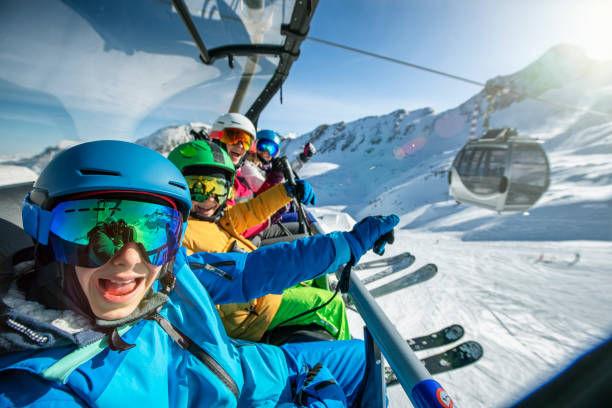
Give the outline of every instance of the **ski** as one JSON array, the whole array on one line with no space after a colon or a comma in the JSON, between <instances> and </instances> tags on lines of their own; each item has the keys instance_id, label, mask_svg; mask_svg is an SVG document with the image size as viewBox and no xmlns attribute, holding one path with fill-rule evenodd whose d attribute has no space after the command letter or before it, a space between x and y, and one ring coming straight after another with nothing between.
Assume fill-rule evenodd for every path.
<instances>
[{"instance_id":1,"label":"ski","mask_svg":"<svg viewBox=\"0 0 612 408\"><path fill-rule=\"evenodd\" d=\"M421 360L430 374L434 375L467 366L479 360L483 355L483 348L478 342L472 341L467 341L446 351L430 356ZM400 383L390 367L385 367L385 382L388 387Z\"/></svg>"},{"instance_id":2,"label":"ski","mask_svg":"<svg viewBox=\"0 0 612 408\"><path fill-rule=\"evenodd\" d=\"M431 263L421 267L418 269L392 281L370 290L373 297L379 297L402 289L428 280L437 274L437 266Z\"/></svg>"},{"instance_id":3,"label":"ski","mask_svg":"<svg viewBox=\"0 0 612 408\"><path fill-rule=\"evenodd\" d=\"M405 261L407 259L414 258L414 256L408 252L404 252L397 255L386 258L378 259L371 261L359 263L352 268L355 270L361 270L370 269L378 267L388 266L394 264Z\"/></svg>"},{"instance_id":4,"label":"ski","mask_svg":"<svg viewBox=\"0 0 612 408\"><path fill-rule=\"evenodd\" d=\"M362 279L362 284L368 284L388 276L409 267L413 264L415 260L414 256L410 255L409 257L404 258L396 263L372 275Z\"/></svg>"},{"instance_id":5,"label":"ski","mask_svg":"<svg viewBox=\"0 0 612 408\"><path fill-rule=\"evenodd\" d=\"M458 324L453 324L438 331L422 336L414 337L407 340L412 350L417 351L429 349L449 344L458 340L464 335L464 328Z\"/></svg>"}]
</instances>

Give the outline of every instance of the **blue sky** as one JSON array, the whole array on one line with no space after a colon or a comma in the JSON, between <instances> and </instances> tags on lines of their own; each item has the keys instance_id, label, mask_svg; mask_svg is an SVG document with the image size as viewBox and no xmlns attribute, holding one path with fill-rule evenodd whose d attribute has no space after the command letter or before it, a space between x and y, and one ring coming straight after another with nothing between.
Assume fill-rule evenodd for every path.
<instances>
[{"instance_id":1,"label":"blue sky","mask_svg":"<svg viewBox=\"0 0 612 408\"><path fill-rule=\"evenodd\" d=\"M184 27L178 24L169 32L139 33L129 41L137 48L122 48L127 42L117 41L126 37L125 19L133 18L137 24L152 18L163 19L168 12L166 3L132 0L131 7L145 12L140 14L107 12L100 17L99 8L73 0L30 0L27 6L17 2L1 2L0 10L0 131L4 145L0 157L16 153L30 155L64 139L118 138L132 140L149 135L161 127L195 121L209 122L198 105L200 98L215 99L215 90L207 88L202 96L195 85L203 81L204 72L195 58ZM418 0L320 0L308 35L483 82L497 75L506 75L522 69L556 44L567 43L583 46L592 57L612 59L612 26L607 19L612 13L612 3L608 0L497 0ZM283 134L309 132L320 124L355 120L364 116L386 114L400 108L410 110L428 106L439 112L457 106L481 89L476 86L307 40L283 88L283 105L277 94L260 118L259 128L271 128ZM29 73L36 71L34 64L44 64L43 75ZM105 0L106 9L121 8L111 0ZM181 102L170 107L166 103L176 97ZM126 56L133 57L131 65L126 63Z\"/></svg>"},{"instance_id":2,"label":"blue sky","mask_svg":"<svg viewBox=\"0 0 612 408\"><path fill-rule=\"evenodd\" d=\"M483 82L495 76L509 74L522 69L556 44L567 43L583 47L591 57L612 60L612 24L608 21L612 14L612 2L595 0L539 0L535 1L521 0L499 1L477 0L460 1L446 0L413 1L397 0L370 1L366 0L320 1L308 35ZM283 90L283 106L277 95L262 116L258 126L272 128L284 133L292 131L301 134L311 130L319 124L354 120L367 115L388 113L399 108L410 110L428 106L440 111L455 107L480 90L475 86L308 40L303 43L301 58L295 63Z\"/></svg>"}]
</instances>

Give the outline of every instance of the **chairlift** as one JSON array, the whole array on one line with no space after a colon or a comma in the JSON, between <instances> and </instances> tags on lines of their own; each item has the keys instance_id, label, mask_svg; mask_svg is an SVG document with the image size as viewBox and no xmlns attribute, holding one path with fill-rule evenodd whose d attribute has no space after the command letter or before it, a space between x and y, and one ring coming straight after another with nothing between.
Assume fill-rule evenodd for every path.
<instances>
[{"instance_id":1,"label":"chairlift","mask_svg":"<svg viewBox=\"0 0 612 408\"><path fill-rule=\"evenodd\" d=\"M550 168L548 159L540 140L519 135L515 128L490 129L481 139L469 140L454 159L449 175L450 194L459 202L486 208L502 213L513 212L524 212L534 205L547 189L550 183Z\"/></svg>"}]
</instances>

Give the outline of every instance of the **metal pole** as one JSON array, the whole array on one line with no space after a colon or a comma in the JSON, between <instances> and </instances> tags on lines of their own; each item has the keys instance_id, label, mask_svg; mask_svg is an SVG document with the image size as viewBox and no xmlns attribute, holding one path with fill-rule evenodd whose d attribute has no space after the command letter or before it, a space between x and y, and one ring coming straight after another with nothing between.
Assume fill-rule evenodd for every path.
<instances>
[{"instance_id":1,"label":"metal pole","mask_svg":"<svg viewBox=\"0 0 612 408\"><path fill-rule=\"evenodd\" d=\"M206 47L196 27L192 20L188 9L183 0L171 0L174 6L195 43L200 53L202 61L206 64L210 64L210 58Z\"/></svg>"},{"instance_id":2,"label":"metal pole","mask_svg":"<svg viewBox=\"0 0 612 408\"><path fill-rule=\"evenodd\" d=\"M407 395L416 408L432 408L449 407L453 405L451 398L439 383L432 378L430 374L409 346L405 339L400 335L395 327L389 320L367 289L355 275L351 273L350 278L349 294L366 325L395 374Z\"/></svg>"}]
</instances>

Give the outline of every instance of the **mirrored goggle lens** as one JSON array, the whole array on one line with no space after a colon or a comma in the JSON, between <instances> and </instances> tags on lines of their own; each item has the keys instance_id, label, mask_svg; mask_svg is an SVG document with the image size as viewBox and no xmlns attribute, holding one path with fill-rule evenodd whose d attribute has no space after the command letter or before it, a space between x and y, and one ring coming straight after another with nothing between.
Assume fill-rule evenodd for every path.
<instances>
[{"instance_id":1,"label":"mirrored goggle lens","mask_svg":"<svg viewBox=\"0 0 612 408\"><path fill-rule=\"evenodd\" d=\"M233 145L240 142L243 146L245 150L249 150L252 142L252 138L250 134L240 129L229 128L225 128L223 132L223 136L221 139L222 142L229 145Z\"/></svg>"},{"instance_id":2,"label":"mirrored goggle lens","mask_svg":"<svg viewBox=\"0 0 612 408\"><path fill-rule=\"evenodd\" d=\"M179 247L182 233L182 218L179 212L172 208L157 204L136 201L108 199L87 199L62 202L53 209L53 217L49 237L50 242L57 260L67 264L86 267L100 267L108 261L127 243L135 242L151 264L160 266L174 258Z\"/></svg>"},{"instance_id":3,"label":"mirrored goggle lens","mask_svg":"<svg viewBox=\"0 0 612 408\"><path fill-rule=\"evenodd\" d=\"M257 149L260 151L268 151L271 156L273 157L277 154L279 150L279 146L275 143L272 141L264 139L257 142Z\"/></svg>"},{"instance_id":4,"label":"mirrored goggle lens","mask_svg":"<svg viewBox=\"0 0 612 408\"><path fill-rule=\"evenodd\" d=\"M193 175L185 176L190 192L192 200L200 202L204 202L211 196L215 196L218 202L223 203L227 197L231 188L230 181L225 179L209 176Z\"/></svg>"}]
</instances>

